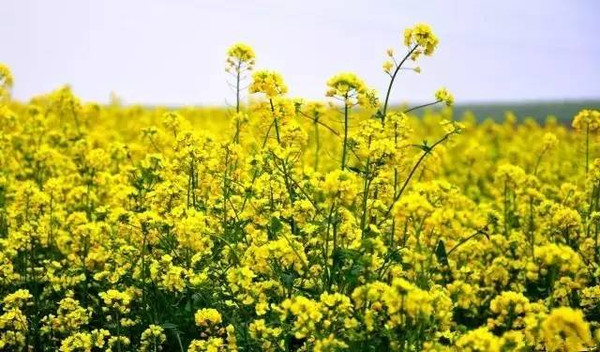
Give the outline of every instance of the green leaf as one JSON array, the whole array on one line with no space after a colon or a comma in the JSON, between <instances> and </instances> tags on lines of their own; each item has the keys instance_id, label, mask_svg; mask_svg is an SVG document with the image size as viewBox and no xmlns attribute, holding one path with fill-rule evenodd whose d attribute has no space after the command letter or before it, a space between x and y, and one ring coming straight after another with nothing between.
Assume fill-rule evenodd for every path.
<instances>
[{"instance_id":1,"label":"green leaf","mask_svg":"<svg viewBox=\"0 0 600 352\"><path fill-rule=\"evenodd\" d=\"M449 266L446 249L443 240L440 240L437 245L436 248L435 253L438 260L442 264L447 267Z\"/></svg>"},{"instance_id":2,"label":"green leaf","mask_svg":"<svg viewBox=\"0 0 600 352\"><path fill-rule=\"evenodd\" d=\"M166 322L168 323L163 323L162 326L164 329L171 330L177 330L178 326L176 324L170 323Z\"/></svg>"},{"instance_id":3,"label":"green leaf","mask_svg":"<svg viewBox=\"0 0 600 352\"><path fill-rule=\"evenodd\" d=\"M429 153L431 151L431 147L428 146L426 141L423 142L425 143L421 145L417 144L413 145L415 147L425 152L425 153Z\"/></svg>"},{"instance_id":4,"label":"green leaf","mask_svg":"<svg viewBox=\"0 0 600 352\"><path fill-rule=\"evenodd\" d=\"M356 173L360 175L361 174L365 174L365 172L359 168L351 166L348 166L347 169Z\"/></svg>"},{"instance_id":5,"label":"green leaf","mask_svg":"<svg viewBox=\"0 0 600 352\"><path fill-rule=\"evenodd\" d=\"M295 280L298 276L293 273L282 273L280 276L281 281L287 289L288 288L292 288Z\"/></svg>"},{"instance_id":6,"label":"green leaf","mask_svg":"<svg viewBox=\"0 0 600 352\"><path fill-rule=\"evenodd\" d=\"M270 227L273 233L277 233L281 231L283 228L283 223L276 217L272 217Z\"/></svg>"}]
</instances>

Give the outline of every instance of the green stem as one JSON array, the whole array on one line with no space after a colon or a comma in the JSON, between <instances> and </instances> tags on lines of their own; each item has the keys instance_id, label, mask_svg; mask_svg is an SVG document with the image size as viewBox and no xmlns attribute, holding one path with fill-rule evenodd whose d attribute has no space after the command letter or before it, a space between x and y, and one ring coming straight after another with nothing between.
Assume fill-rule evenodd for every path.
<instances>
[{"instance_id":1,"label":"green stem","mask_svg":"<svg viewBox=\"0 0 600 352\"><path fill-rule=\"evenodd\" d=\"M281 145L281 140L280 136L278 119L275 115L273 100L271 99L269 99L270 106L271 110L274 120L273 124L274 124L276 135L277 142Z\"/></svg>"},{"instance_id":2,"label":"green stem","mask_svg":"<svg viewBox=\"0 0 600 352\"><path fill-rule=\"evenodd\" d=\"M348 94L345 95L344 104L344 132L343 145L342 154L341 169L344 170L346 165L347 144L349 125L348 119L349 105L348 98Z\"/></svg>"},{"instance_id":3,"label":"green stem","mask_svg":"<svg viewBox=\"0 0 600 352\"><path fill-rule=\"evenodd\" d=\"M365 229L367 220L367 213L368 199L370 182L369 178L370 168L370 155L366 161L364 176L363 187L363 197L362 210L361 225L361 229ZM370 148L371 142L371 137L369 137L368 145Z\"/></svg>"},{"instance_id":4,"label":"green stem","mask_svg":"<svg viewBox=\"0 0 600 352\"><path fill-rule=\"evenodd\" d=\"M331 205L327 219L327 227L325 233L324 249L323 253L324 257L324 268L329 268L328 264L329 258L329 233L332 226L336 226L333 223L333 213L335 205L335 200L334 200ZM325 285L325 281L323 284L323 291L325 286ZM328 277L331 277L331 273L329 273ZM330 272L333 269L329 269ZM326 280L330 282L330 279Z\"/></svg>"},{"instance_id":5,"label":"green stem","mask_svg":"<svg viewBox=\"0 0 600 352\"><path fill-rule=\"evenodd\" d=\"M534 169L533 175L536 176L538 171L539 166L541 162L542 158L546 152L547 150L547 148L544 148L539 155L536 161L536 163Z\"/></svg>"},{"instance_id":6,"label":"green stem","mask_svg":"<svg viewBox=\"0 0 600 352\"><path fill-rule=\"evenodd\" d=\"M428 155L440 144L449 138L452 133L448 133L443 137L432 145L426 150L425 149L423 153L413 167L410 172L408 176L404 182L400 190L394 197L393 201L388 207L383 217L377 224L378 227L382 225L386 221L392 210L394 206L400 198L408 185L414 174L427 155Z\"/></svg>"},{"instance_id":7,"label":"green stem","mask_svg":"<svg viewBox=\"0 0 600 352\"><path fill-rule=\"evenodd\" d=\"M238 63L236 70L236 129L234 138L234 142L237 144L241 143L240 142L240 131L241 125L238 114L239 114L240 110L240 84L241 76L240 78L241 63L241 59Z\"/></svg>"},{"instance_id":8,"label":"green stem","mask_svg":"<svg viewBox=\"0 0 600 352\"><path fill-rule=\"evenodd\" d=\"M404 111L405 114L422 108L434 105L442 101L440 100L436 100L436 101L428 103L413 107L413 108L408 109Z\"/></svg>"},{"instance_id":9,"label":"green stem","mask_svg":"<svg viewBox=\"0 0 600 352\"><path fill-rule=\"evenodd\" d=\"M533 220L534 215L533 214L533 199L534 198L530 197L529 206L529 238L531 253L532 259L533 257L535 245L535 238Z\"/></svg>"},{"instance_id":10,"label":"green stem","mask_svg":"<svg viewBox=\"0 0 600 352\"><path fill-rule=\"evenodd\" d=\"M370 160L368 157L366 166L364 179L363 184L363 195L362 210L361 225L361 229L365 229L366 227L367 217L367 213L368 199L370 182L369 179L369 172Z\"/></svg>"},{"instance_id":11,"label":"green stem","mask_svg":"<svg viewBox=\"0 0 600 352\"><path fill-rule=\"evenodd\" d=\"M599 237L600 229L600 224L598 223L596 223L595 230L595 259L596 263L600 262L600 248L599 244L600 236Z\"/></svg>"},{"instance_id":12,"label":"green stem","mask_svg":"<svg viewBox=\"0 0 600 352\"><path fill-rule=\"evenodd\" d=\"M394 82L397 75L400 70L400 69L407 59L411 56L413 52L417 49L418 45L415 45L406 55L397 66L396 69L392 75L391 78L390 82L388 86L385 99L384 104L382 111L382 124L384 124L385 118L387 111L389 100L389 99Z\"/></svg>"},{"instance_id":13,"label":"green stem","mask_svg":"<svg viewBox=\"0 0 600 352\"><path fill-rule=\"evenodd\" d=\"M80 137L81 135L81 133L78 118L76 113L75 110L73 103L71 103L71 110L75 124L76 129L77 133L77 136Z\"/></svg>"},{"instance_id":14,"label":"green stem","mask_svg":"<svg viewBox=\"0 0 600 352\"><path fill-rule=\"evenodd\" d=\"M238 63L236 71L236 113L239 113L240 111L240 76L241 64L241 60L239 60Z\"/></svg>"},{"instance_id":15,"label":"green stem","mask_svg":"<svg viewBox=\"0 0 600 352\"><path fill-rule=\"evenodd\" d=\"M586 176L587 178L589 167L589 124L587 124L586 127L586 161L585 168Z\"/></svg>"},{"instance_id":16,"label":"green stem","mask_svg":"<svg viewBox=\"0 0 600 352\"><path fill-rule=\"evenodd\" d=\"M447 252L446 256L449 257L452 252L453 252L459 247L465 243L478 235L479 235L483 234L487 236L487 233L482 229L478 229L476 232L465 238L461 240L452 248ZM488 226L486 225L484 228L485 228Z\"/></svg>"},{"instance_id":17,"label":"green stem","mask_svg":"<svg viewBox=\"0 0 600 352\"><path fill-rule=\"evenodd\" d=\"M147 242L147 224L144 222L142 225L142 232L143 238L141 259L142 263L141 274L142 282L141 286L142 292L142 309L145 314L147 308L146 301L146 261L145 261Z\"/></svg>"},{"instance_id":18,"label":"green stem","mask_svg":"<svg viewBox=\"0 0 600 352\"><path fill-rule=\"evenodd\" d=\"M224 237L227 237L228 233L227 210L227 204L229 196L229 177L228 173L229 169L229 150L230 149L226 148L225 155L225 167L223 183L223 217L222 222Z\"/></svg>"},{"instance_id":19,"label":"green stem","mask_svg":"<svg viewBox=\"0 0 600 352\"><path fill-rule=\"evenodd\" d=\"M320 139L319 132L318 123L314 122L315 136L315 150L314 167L314 171L318 171L319 158L320 146Z\"/></svg>"}]
</instances>

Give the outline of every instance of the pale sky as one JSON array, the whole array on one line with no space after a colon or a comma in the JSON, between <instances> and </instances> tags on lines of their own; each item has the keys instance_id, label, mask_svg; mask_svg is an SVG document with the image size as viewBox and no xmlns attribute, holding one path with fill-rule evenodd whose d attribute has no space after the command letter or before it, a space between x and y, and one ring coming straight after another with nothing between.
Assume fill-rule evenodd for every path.
<instances>
[{"instance_id":1,"label":"pale sky","mask_svg":"<svg viewBox=\"0 0 600 352\"><path fill-rule=\"evenodd\" d=\"M233 43L241 41L253 46L257 55L257 68L268 68L281 72L290 89L290 95L321 100L324 96L326 79L340 71L355 71L371 86L382 92L386 87L388 78L381 69L387 47L394 47L399 54L403 52L402 35L404 29L419 22L429 23L441 41L437 53L418 62L423 73L403 72L392 95L392 101L430 101L436 88L445 86L454 93L457 102L600 98L600 1L534 0L436 0L372 0L297 1L279 0L0 0L0 61L10 65L15 77L14 97L21 100L50 91L67 82L85 100L107 102L112 90L128 104L224 104L233 100L224 70L225 50Z\"/></svg>"}]
</instances>

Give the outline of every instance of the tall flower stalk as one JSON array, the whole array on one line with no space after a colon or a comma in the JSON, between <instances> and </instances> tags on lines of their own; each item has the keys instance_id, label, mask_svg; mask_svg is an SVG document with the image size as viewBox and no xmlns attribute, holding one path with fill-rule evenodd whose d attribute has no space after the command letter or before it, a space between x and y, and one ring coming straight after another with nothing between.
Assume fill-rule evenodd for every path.
<instances>
[{"instance_id":1,"label":"tall flower stalk","mask_svg":"<svg viewBox=\"0 0 600 352\"><path fill-rule=\"evenodd\" d=\"M227 50L226 71L232 75L235 83L230 85L235 91L236 102L235 103L236 114L234 118L235 120L235 127L234 142L239 145L240 139L241 125L244 119L240 116L241 108L241 99L242 83L245 78L245 74L253 70L255 62L255 53L251 47L242 43L236 43Z\"/></svg>"}]
</instances>

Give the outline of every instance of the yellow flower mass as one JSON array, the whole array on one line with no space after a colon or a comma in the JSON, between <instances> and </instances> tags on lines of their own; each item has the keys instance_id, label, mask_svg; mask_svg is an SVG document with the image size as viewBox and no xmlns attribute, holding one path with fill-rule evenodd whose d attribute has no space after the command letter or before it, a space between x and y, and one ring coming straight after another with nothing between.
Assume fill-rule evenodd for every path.
<instances>
[{"instance_id":1,"label":"yellow flower mass","mask_svg":"<svg viewBox=\"0 0 600 352\"><path fill-rule=\"evenodd\" d=\"M106 106L80 100L68 85L24 103L10 99L13 77L7 65L0 65L0 351L595 351L600 342L600 150L598 146L599 110L587 109L575 115L571 125L551 119L519 121L509 112L504 121L478 120L471 116L452 116L454 97L445 87L434 93L434 101L414 108L389 105L393 84L405 73L421 72L419 67L405 67L406 62L434 53L439 40L428 25L418 24L404 32L404 60L395 60L402 50L387 49L384 69L391 81L381 96L354 73L342 71L323 83L327 103L288 98L288 88L279 72L255 69L258 57L248 44L237 43L226 51L225 68L232 75L236 98L235 108L150 108L122 105L116 100ZM416 115L416 110L436 104L440 106Z\"/></svg>"}]
</instances>

